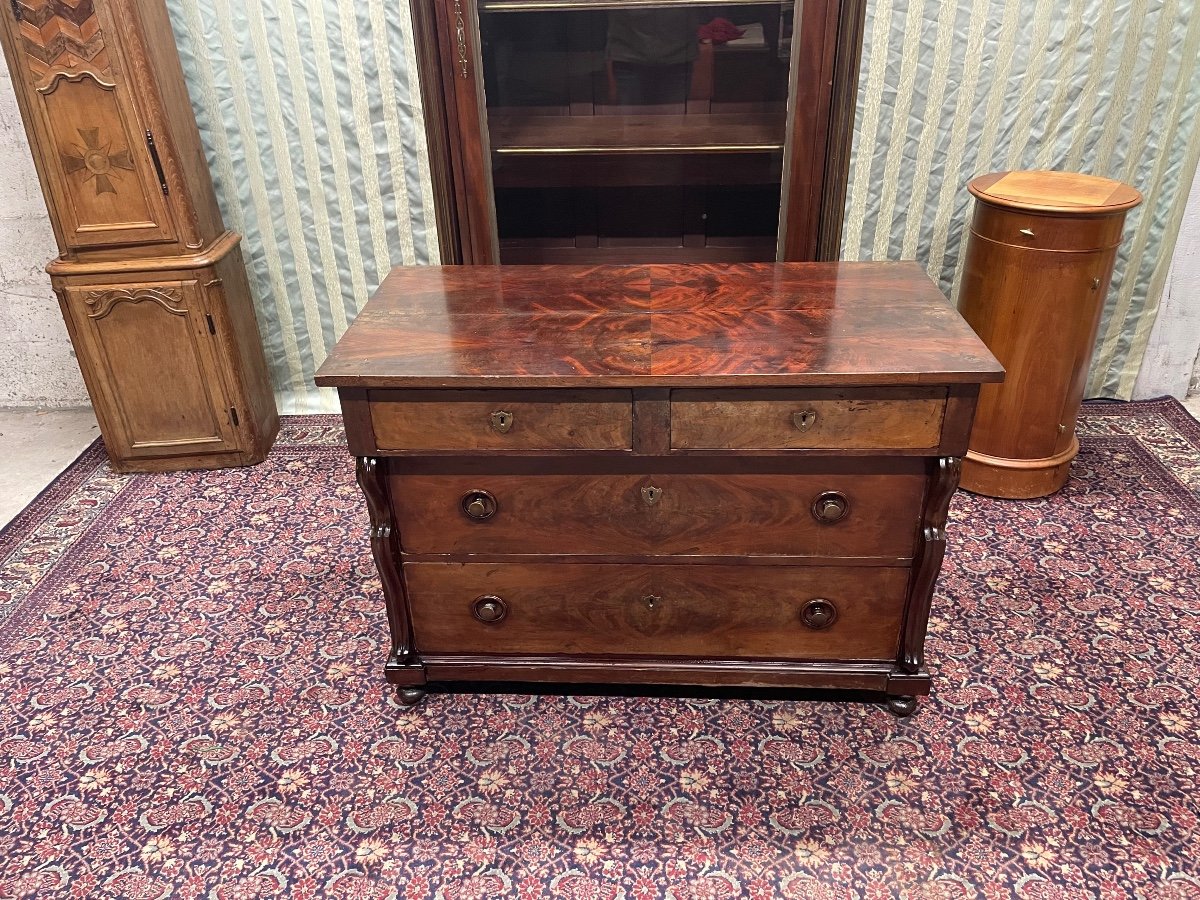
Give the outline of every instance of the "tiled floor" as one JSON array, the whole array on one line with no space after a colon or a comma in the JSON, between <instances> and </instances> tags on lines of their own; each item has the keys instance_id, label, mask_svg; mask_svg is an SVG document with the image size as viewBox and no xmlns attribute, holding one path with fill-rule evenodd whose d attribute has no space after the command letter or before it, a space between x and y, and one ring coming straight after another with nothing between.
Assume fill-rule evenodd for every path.
<instances>
[{"instance_id":1,"label":"tiled floor","mask_svg":"<svg viewBox=\"0 0 1200 900\"><path fill-rule=\"evenodd\" d=\"M96 420L90 408L44 410L0 410L0 526L6 524L92 442L98 435ZM1193 416L1200 418L1200 395L1184 402Z\"/></svg>"}]
</instances>

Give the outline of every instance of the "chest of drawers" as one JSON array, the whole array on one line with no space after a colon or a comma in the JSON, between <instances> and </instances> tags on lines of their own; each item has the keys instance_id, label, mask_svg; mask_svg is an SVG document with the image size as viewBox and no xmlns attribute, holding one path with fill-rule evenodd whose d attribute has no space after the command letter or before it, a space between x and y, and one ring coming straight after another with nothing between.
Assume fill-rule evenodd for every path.
<instances>
[{"instance_id":1,"label":"chest of drawers","mask_svg":"<svg viewBox=\"0 0 1200 900\"><path fill-rule=\"evenodd\" d=\"M922 653L930 604L945 548L944 528L981 383L1001 380L1002 368L917 266L911 263L609 267L427 267L394 270L318 372L317 384L338 387L351 450L370 513L372 547L383 587L393 643L385 672L403 702L417 702L430 682L512 681L840 688L880 692L896 714L908 714L931 684Z\"/></svg>"}]
</instances>

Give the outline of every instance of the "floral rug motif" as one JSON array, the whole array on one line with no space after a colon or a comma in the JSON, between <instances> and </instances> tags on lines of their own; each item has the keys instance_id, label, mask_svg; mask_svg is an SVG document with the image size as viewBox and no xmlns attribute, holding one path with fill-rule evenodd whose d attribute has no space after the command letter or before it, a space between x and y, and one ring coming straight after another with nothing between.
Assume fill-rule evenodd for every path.
<instances>
[{"instance_id":1,"label":"floral rug motif","mask_svg":"<svg viewBox=\"0 0 1200 900\"><path fill-rule=\"evenodd\" d=\"M269 461L255 468L170 475L114 475L93 446L0 535L0 898L261 898L712 900L720 898L1194 898L1200 890L1200 429L1175 401L1087 405L1080 424L1082 451L1067 489L1044 500L1007 502L958 493L952 505L949 555L935 600L928 649L935 690L910 720L896 720L877 705L816 700L435 693L413 709L397 706L381 677L386 631L379 583L368 550L366 516L336 417L291 417Z\"/></svg>"}]
</instances>

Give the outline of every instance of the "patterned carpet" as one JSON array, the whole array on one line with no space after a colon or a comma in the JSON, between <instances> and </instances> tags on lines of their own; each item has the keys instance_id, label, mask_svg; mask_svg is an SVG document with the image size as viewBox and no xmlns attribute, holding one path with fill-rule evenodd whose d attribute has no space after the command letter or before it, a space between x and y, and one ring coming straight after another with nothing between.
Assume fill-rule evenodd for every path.
<instances>
[{"instance_id":1,"label":"patterned carpet","mask_svg":"<svg viewBox=\"0 0 1200 900\"><path fill-rule=\"evenodd\" d=\"M114 476L93 447L0 536L0 898L499 898L714 900L718 898L1200 897L1200 427L1173 401L1088 406L1081 425L1083 450L1068 490L1045 501L999 502L959 493L954 502L947 567L936 599L929 648L935 692L912 719L897 721L876 705L805 700L628 698L616 696L433 695L415 710L396 706L381 680L385 627L380 590L367 549L365 514L334 417L291 418L269 462L252 469L170 476Z\"/></svg>"}]
</instances>

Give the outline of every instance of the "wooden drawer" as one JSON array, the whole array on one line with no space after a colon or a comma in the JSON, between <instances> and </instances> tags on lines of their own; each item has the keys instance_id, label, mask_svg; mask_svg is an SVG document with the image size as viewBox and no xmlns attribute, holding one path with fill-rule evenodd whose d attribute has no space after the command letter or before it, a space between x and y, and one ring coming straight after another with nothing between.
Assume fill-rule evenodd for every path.
<instances>
[{"instance_id":1,"label":"wooden drawer","mask_svg":"<svg viewBox=\"0 0 1200 900\"><path fill-rule=\"evenodd\" d=\"M371 420L378 448L385 451L568 450L629 450L632 446L632 392L617 390L559 391L432 391L370 391Z\"/></svg>"},{"instance_id":2,"label":"wooden drawer","mask_svg":"<svg viewBox=\"0 0 1200 900\"><path fill-rule=\"evenodd\" d=\"M982 202L977 203L971 227L975 234L990 240L1014 246L1043 250L1085 251L1109 248L1120 243L1125 214L1092 217L1070 216L1056 216L1046 213L1035 213L995 207Z\"/></svg>"},{"instance_id":3,"label":"wooden drawer","mask_svg":"<svg viewBox=\"0 0 1200 900\"><path fill-rule=\"evenodd\" d=\"M911 557L917 532L925 483L921 475L733 475L677 474L669 475L393 475L389 483L403 548L408 553L688 555L765 555ZM835 522L818 521L813 504L828 492L839 492L846 502L846 513ZM473 519L464 510L464 499L472 491L484 491L494 499L495 511L485 519Z\"/></svg>"},{"instance_id":4,"label":"wooden drawer","mask_svg":"<svg viewBox=\"0 0 1200 900\"><path fill-rule=\"evenodd\" d=\"M426 654L606 654L721 658L891 660L896 656L909 572L901 568L774 567L572 564L493 565L489 564L409 563L403 566L416 639ZM829 625L821 614L830 607L837 612Z\"/></svg>"},{"instance_id":5,"label":"wooden drawer","mask_svg":"<svg viewBox=\"0 0 1200 900\"><path fill-rule=\"evenodd\" d=\"M875 391L748 389L729 391L677 390L671 394L671 445L673 449L779 450L832 449L861 450L931 449L939 447L946 400L945 388Z\"/></svg>"}]
</instances>

